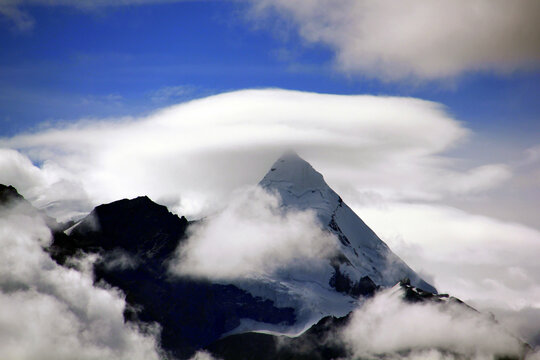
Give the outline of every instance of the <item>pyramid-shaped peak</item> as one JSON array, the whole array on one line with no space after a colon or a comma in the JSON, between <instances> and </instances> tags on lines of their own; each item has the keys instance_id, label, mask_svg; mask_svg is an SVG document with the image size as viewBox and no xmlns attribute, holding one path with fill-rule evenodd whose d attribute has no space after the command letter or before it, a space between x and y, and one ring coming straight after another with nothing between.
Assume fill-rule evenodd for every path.
<instances>
[{"instance_id":1,"label":"pyramid-shaped peak","mask_svg":"<svg viewBox=\"0 0 540 360\"><path fill-rule=\"evenodd\" d=\"M266 188L286 187L294 192L298 194L306 190L323 189L328 189L328 186L324 180L323 176L318 172L306 161L295 152L291 150L287 150L273 165L260 183L260 185Z\"/></svg>"}]
</instances>

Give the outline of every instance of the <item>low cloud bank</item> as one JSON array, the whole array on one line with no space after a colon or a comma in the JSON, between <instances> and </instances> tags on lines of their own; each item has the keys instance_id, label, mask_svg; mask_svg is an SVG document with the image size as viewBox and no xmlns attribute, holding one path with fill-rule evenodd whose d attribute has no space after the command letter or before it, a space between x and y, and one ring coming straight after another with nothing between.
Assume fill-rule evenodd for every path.
<instances>
[{"instance_id":1,"label":"low cloud bank","mask_svg":"<svg viewBox=\"0 0 540 360\"><path fill-rule=\"evenodd\" d=\"M503 315L500 320L511 329L533 345L540 345L538 318L540 313L540 267L537 256L540 252L540 231L520 224L507 222L484 216L474 215L454 208L429 204L410 204L386 203L379 206L359 206L354 208L388 245L413 268L434 274L434 284L439 291L449 293L484 311L495 309L494 313Z\"/></svg>"},{"instance_id":2,"label":"low cloud bank","mask_svg":"<svg viewBox=\"0 0 540 360\"><path fill-rule=\"evenodd\" d=\"M245 278L270 275L277 271L292 267L299 268L313 266L313 260L330 256L337 248L337 239L330 233L322 230L314 212L282 208L278 194L271 194L258 186L245 191L238 192L226 208L217 215L211 216L192 226L186 243L178 249L177 258L171 265L171 271L178 275L186 275L216 279L228 279Z\"/></svg>"},{"instance_id":3,"label":"low cloud bank","mask_svg":"<svg viewBox=\"0 0 540 360\"><path fill-rule=\"evenodd\" d=\"M41 217L25 208L16 205L9 208L0 208L0 241L2 248L0 255L0 335L0 359L41 359L48 360L76 359L146 360L159 359L156 337L158 329L148 325L143 332L137 326L124 323L123 312L126 304L121 294L112 289L94 287L92 276L87 272L64 268L57 265L42 248L50 243L51 235Z\"/></svg>"},{"instance_id":4,"label":"low cloud bank","mask_svg":"<svg viewBox=\"0 0 540 360\"><path fill-rule=\"evenodd\" d=\"M487 316L457 303L449 302L443 305L432 303L405 303L401 297L401 290L390 289L378 294L353 313L350 324L343 330L342 337L357 357L370 358L378 354L393 353L391 358L424 359L454 359L464 357L474 359L484 359L491 358L495 355L521 355L523 350L518 340Z\"/></svg>"}]
</instances>

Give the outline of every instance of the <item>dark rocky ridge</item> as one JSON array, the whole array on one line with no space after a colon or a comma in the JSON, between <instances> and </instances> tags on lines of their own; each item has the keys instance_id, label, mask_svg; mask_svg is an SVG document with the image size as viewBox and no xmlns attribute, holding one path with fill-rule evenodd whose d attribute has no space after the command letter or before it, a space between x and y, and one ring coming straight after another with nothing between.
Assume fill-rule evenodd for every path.
<instances>
[{"instance_id":1,"label":"dark rocky ridge","mask_svg":"<svg viewBox=\"0 0 540 360\"><path fill-rule=\"evenodd\" d=\"M11 202L16 201L23 201L29 203L25 200L23 196L19 194L15 187L14 187L10 185L9 186L2 184L0 184L0 205L6 205Z\"/></svg>"},{"instance_id":2,"label":"dark rocky ridge","mask_svg":"<svg viewBox=\"0 0 540 360\"><path fill-rule=\"evenodd\" d=\"M166 207L153 202L145 196L130 200L124 199L108 204L98 206L78 224L72 230L68 235L56 238L51 248L54 259L63 263L67 257L75 255L76 251L91 252L107 252L115 250L123 250L133 256L147 260L153 259L158 260L164 260L173 253L184 235L188 225L186 217L179 217L169 212Z\"/></svg>"},{"instance_id":3,"label":"dark rocky ridge","mask_svg":"<svg viewBox=\"0 0 540 360\"><path fill-rule=\"evenodd\" d=\"M319 360L344 359L351 355L344 344L340 342L338 334L348 323L350 319L350 314L344 317L326 316L299 337L293 338L285 336L278 336L267 334L250 332L241 334L232 335L219 340L208 346L207 350L215 356L224 360Z\"/></svg>"}]
</instances>

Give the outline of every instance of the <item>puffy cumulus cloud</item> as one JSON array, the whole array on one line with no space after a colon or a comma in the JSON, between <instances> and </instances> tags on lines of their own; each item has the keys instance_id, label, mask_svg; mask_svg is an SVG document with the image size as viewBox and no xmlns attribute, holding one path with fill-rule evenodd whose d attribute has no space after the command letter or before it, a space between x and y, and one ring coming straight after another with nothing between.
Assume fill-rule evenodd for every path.
<instances>
[{"instance_id":1,"label":"puffy cumulus cloud","mask_svg":"<svg viewBox=\"0 0 540 360\"><path fill-rule=\"evenodd\" d=\"M25 195L44 206L70 195L72 200L62 207L87 211L89 199L95 204L145 194L184 214L197 214L205 211L204 205L222 198L236 187L256 184L286 148L293 148L324 174L328 182L341 193L368 189L388 199L439 199L450 195L476 193L497 186L511 176L511 170L503 164L484 164L480 167L465 169L442 153L466 138L469 132L463 125L451 117L440 104L412 98L333 95L271 89L231 92L192 101L167 108L143 118L84 121L61 128L55 128L0 140L0 146L16 149L40 165L38 169L19 155L18 166L33 174L39 186L26 186ZM25 174L0 168L3 178L9 171L14 187L27 180ZM59 194L66 183L71 185L68 194Z\"/></svg>"},{"instance_id":2,"label":"puffy cumulus cloud","mask_svg":"<svg viewBox=\"0 0 540 360\"><path fill-rule=\"evenodd\" d=\"M233 199L224 210L218 214L205 219L193 227L186 242L178 248L178 258L171 265L172 272L178 275L187 275L217 279L236 279L271 275L278 270L283 271L288 268L314 267L314 260L328 257L337 250L337 240L330 232L323 231L314 211L300 211L281 207L279 196L257 187L237 193L237 198Z\"/></svg>"},{"instance_id":3,"label":"puffy cumulus cloud","mask_svg":"<svg viewBox=\"0 0 540 360\"><path fill-rule=\"evenodd\" d=\"M134 325L124 323L123 312L126 305L122 295L111 289L100 288L93 286L93 279L89 273L60 267L44 252L43 247L49 244L51 235L41 217L20 206L0 209L0 241L2 248L0 255L0 352L0 358L11 359L101 359L159 359L156 340L157 328L148 327L142 332Z\"/></svg>"},{"instance_id":4,"label":"puffy cumulus cloud","mask_svg":"<svg viewBox=\"0 0 540 360\"><path fill-rule=\"evenodd\" d=\"M387 203L379 206L361 206L353 207L384 241L410 265L421 272L425 271L434 276L433 282L440 292L447 292L464 300L482 310L491 310L495 313L504 315L501 319L503 323L532 343L538 343L538 316L529 316L540 309L540 268L537 255L540 251L540 231L517 223L506 222L484 216L476 215L453 208L430 204L411 204Z\"/></svg>"},{"instance_id":5,"label":"puffy cumulus cloud","mask_svg":"<svg viewBox=\"0 0 540 360\"><path fill-rule=\"evenodd\" d=\"M464 306L451 301L444 304L428 303L405 303L401 298L401 290L391 289L377 295L353 312L350 322L342 332L342 337L358 357L375 357L379 354L390 353L397 359L456 359L460 358L483 359L491 358L495 355L521 355L523 350L519 341L488 317Z\"/></svg>"},{"instance_id":6,"label":"puffy cumulus cloud","mask_svg":"<svg viewBox=\"0 0 540 360\"><path fill-rule=\"evenodd\" d=\"M460 0L456 1L436 0L401 1L389 0L374 1L364 0L253 0L250 15L257 22L270 14L275 14L296 26L301 37L307 42L326 44L335 51L337 68L345 72L365 75L390 80L406 78L433 79L449 77L471 70L493 70L503 72L536 67L540 64L540 26L537 20L540 13L540 3L535 0Z\"/></svg>"}]
</instances>

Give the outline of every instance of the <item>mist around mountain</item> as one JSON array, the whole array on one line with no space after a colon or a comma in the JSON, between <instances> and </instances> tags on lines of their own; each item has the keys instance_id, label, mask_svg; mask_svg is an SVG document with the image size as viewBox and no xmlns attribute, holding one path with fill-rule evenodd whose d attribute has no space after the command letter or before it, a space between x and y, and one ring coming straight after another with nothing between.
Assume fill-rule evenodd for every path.
<instances>
[{"instance_id":1,"label":"mist around mountain","mask_svg":"<svg viewBox=\"0 0 540 360\"><path fill-rule=\"evenodd\" d=\"M537 356L528 345L510 333L489 314L483 314L449 295L440 293L405 263L367 226L325 182L323 176L297 155L290 152L278 159L258 186L240 191L230 204L209 217L195 221L174 214L145 196L101 205L77 222L59 223L41 213L9 186L0 186L0 234L4 250L0 256L0 307L5 310L0 317L0 357L19 359L99 359L205 358L238 359L450 359L533 358Z\"/></svg>"}]
</instances>

